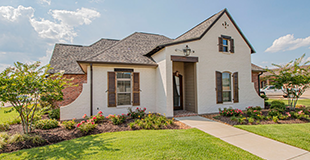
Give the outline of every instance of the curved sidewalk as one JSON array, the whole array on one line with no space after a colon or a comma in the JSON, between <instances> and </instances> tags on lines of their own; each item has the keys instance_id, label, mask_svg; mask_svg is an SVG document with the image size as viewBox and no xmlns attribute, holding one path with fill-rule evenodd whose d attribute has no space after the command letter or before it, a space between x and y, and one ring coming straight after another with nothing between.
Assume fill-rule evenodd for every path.
<instances>
[{"instance_id":1,"label":"curved sidewalk","mask_svg":"<svg viewBox=\"0 0 310 160\"><path fill-rule=\"evenodd\" d=\"M218 122L216 122L206 118L198 116L192 116L190 117L180 117L175 119L190 126L201 130L224 141L240 148L260 157L264 159L273 160L282 160L286 159L303 160L303 159L308 160L310 159L310 152L302 149L285 144L253 133L243 130Z\"/></svg>"}]
</instances>

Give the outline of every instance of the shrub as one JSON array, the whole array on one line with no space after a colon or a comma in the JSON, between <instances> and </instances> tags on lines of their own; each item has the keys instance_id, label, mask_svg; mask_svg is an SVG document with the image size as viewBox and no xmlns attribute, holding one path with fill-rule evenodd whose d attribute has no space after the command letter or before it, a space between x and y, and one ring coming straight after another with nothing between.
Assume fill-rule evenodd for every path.
<instances>
[{"instance_id":1,"label":"shrub","mask_svg":"<svg viewBox=\"0 0 310 160\"><path fill-rule=\"evenodd\" d=\"M285 103L277 100L275 100L271 102L271 104L270 109L274 109L280 112L282 112L286 111L286 108Z\"/></svg>"},{"instance_id":2,"label":"shrub","mask_svg":"<svg viewBox=\"0 0 310 160\"><path fill-rule=\"evenodd\" d=\"M17 133L9 137L8 142L9 143L16 143L25 141L25 137L21 134Z\"/></svg>"},{"instance_id":3,"label":"shrub","mask_svg":"<svg viewBox=\"0 0 310 160\"><path fill-rule=\"evenodd\" d=\"M273 116L272 119L273 122L277 123L279 119L278 118L277 116Z\"/></svg>"},{"instance_id":4,"label":"shrub","mask_svg":"<svg viewBox=\"0 0 310 160\"><path fill-rule=\"evenodd\" d=\"M270 120L272 117L269 115L265 117L265 120Z\"/></svg>"},{"instance_id":5,"label":"shrub","mask_svg":"<svg viewBox=\"0 0 310 160\"><path fill-rule=\"evenodd\" d=\"M250 117L247 118L247 119L250 124L252 124L254 122L254 118Z\"/></svg>"},{"instance_id":6,"label":"shrub","mask_svg":"<svg viewBox=\"0 0 310 160\"><path fill-rule=\"evenodd\" d=\"M56 120L60 119L60 108L55 108L57 109L53 109L48 112L49 118L52 119L58 119Z\"/></svg>"},{"instance_id":7,"label":"shrub","mask_svg":"<svg viewBox=\"0 0 310 160\"><path fill-rule=\"evenodd\" d=\"M76 127L75 126L76 123L74 119L70 121L63 121L62 124L66 129L70 130Z\"/></svg>"},{"instance_id":8,"label":"shrub","mask_svg":"<svg viewBox=\"0 0 310 160\"><path fill-rule=\"evenodd\" d=\"M110 115L105 118L109 119L114 125L118 125L121 124L125 122L126 118L124 114L120 115Z\"/></svg>"},{"instance_id":9,"label":"shrub","mask_svg":"<svg viewBox=\"0 0 310 160\"><path fill-rule=\"evenodd\" d=\"M9 130L10 125L6 123L2 123L4 124L0 124L0 132L1 132Z\"/></svg>"},{"instance_id":10,"label":"shrub","mask_svg":"<svg viewBox=\"0 0 310 160\"><path fill-rule=\"evenodd\" d=\"M27 139L27 141L32 141L32 143L37 144L41 144L45 142L46 142L46 140L42 138L42 137L38 135L31 136L25 135L28 136Z\"/></svg>"},{"instance_id":11,"label":"shrub","mask_svg":"<svg viewBox=\"0 0 310 160\"><path fill-rule=\"evenodd\" d=\"M261 110L262 110L262 108L258 106L255 107L251 107L251 106L247 108L246 114L250 117L251 117L255 119L261 120L263 118Z\"/></svg>"},{"instance_id":12,"label":"shrub","mask_svg":"<svg viewBox=\"0 0 310 160\"><path fill-rule=\"evenodd\" d=\"M256 122L256 124L260 124L261 123L258 119Z\"/></svg>"},{"instance_id":13,"label":"shrub","mask_svg":"<svg viewBox=\"0 0 310 160\"><path fill-rule=\"evenodd\" d=\"M275 109L271 109L270 111L269 109L268 115L271 116L278 116L282 115L279 111Z\"/></svg>"},{"instance_id":14,"label":"shrub","mask_svg":"<svg viewBox=\"0 0 310 160\"><path fill-rule=\"evenodd\" d=\"M59 124L57 120L55 119L43 119L45 120L40 120L35 123L35 127L38 129L44 129L42 130L50 129L58 127Z\"/></svg>"},{"instance_id":15,"label":"shrub","mask_svg":"<svg viewBox=\"0 0 310 160\"><path fill-rule=\"evenodd\" d=\"M135 122L130 123L130 125L129 125L131 129L136 129L134 128L143 129L159 129L165 127L163 126L173 125L173 119L169 119L166 117L159 114L151 114L153 113L149 114L143 119L136 119Z\"/></svg>"},{"instance_id":16,"label":"shrub","mask_svg":"<svg viewBox=\"0 0 310 160\"><path fill-rule=\"evenodd\" d=\"M288 119L288 116L282 115L281 116L280 114L279 119L282 120Z\"/></svg>"},{"instance_id":17,"label":"shrub","mask_svg":"<svg viewBox=\"0 0 310 160\"><path fill-rule=\"evenodd\" d=\"M223 109L225 110L221 110L221 108L219 108L219 114L222 116L237 116L243 113L242 110L238 109L228 108L229 109L225 108Z\"/></svg>"},{"instance_id":18,"label":"shrub","mask_svg":"<svg viewBox=\"0 0 310 160\"><path fill-rule=\"evenodd\" d=\"M145 114L146 108L142 109L137 107L135 111L131 111L133 110L129 107L128 109L128 113L127 116L129 116L134 119L138 118L141 119L145 116Z\"/></svg>"},{"instance_id":19,"label":"shrub","mask_svg":"<svg viewBox=\"0 0 310 160\"><path fill-rule=\"evenodd\" d=\"M19 116L13 119L13 120L8 122L9 126L10 125L20 124L21 122L21 120Z\"/></svg>"},{"instance_id":20,"label":"shrub","mask_svg":"<svg viewBox=\"0 0 310 160\"><path fill-rule=\"evenodd\" d=\"M85 122L86 121L81 121L81 122L77 124L77 128L84 134L86 134L92 130L96 127L96 124L92 121L94 120L88 120Z\"/></svg>"},{"instance_id":21,"label":"shrub","mask_svg":"<svg viewBox=\"0 0 310 160\"><path fill-rule=\"evenodd\" d=\"M96 114L98 115L93 116L92 118L95 123L101 122L105 120L105 118L102 114L102 111L100 111Z\"/></svg>"},{"instance_id":22,"label":"shrub","mask_svg":"<svg viewBox=\"0 0 310 160\"><path fill-rule=\"evenodd\" d=\"M237 121L237 117L233 116L230 118L232 121Z\"/></svg>"},{"instance_id":23,"label":"shrub","mask_svg":"<svg viewBox=\"0 0 310 160\"><path fill-rule=\"evenodd\" d=\"M243 124L244 123L246 118L244 117L239 117L238 119L238 123Z\"/></svg>"},{"instance_id":24,"label":"shrub","mask_svg":"<svg viewBox=\"0 0 310 160\"><path fill-rule=\"evenodd\" d=\"M1 134L0 132L0 150L4 148L6 146L7 142L8 138L9 140L9 136L6 132L2 132Z\"/></svg>"}]
</instances>

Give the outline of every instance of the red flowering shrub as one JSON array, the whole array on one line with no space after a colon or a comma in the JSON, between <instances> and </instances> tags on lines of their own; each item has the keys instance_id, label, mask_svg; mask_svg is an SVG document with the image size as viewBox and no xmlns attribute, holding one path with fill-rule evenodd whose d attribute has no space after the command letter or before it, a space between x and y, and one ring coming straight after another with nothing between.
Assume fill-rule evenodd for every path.
<instances>
[{"instance_id":1,"label":"red flowering shrub","mask_svg":"<svg viewBox=\"0 0 310 160\"><path fill-rule=\"evenodd\" d=\"M249 106L247 109L246 113L248 116L253 118L256 119L260 120L263 119L262 113L261 109L262 111L262 108L258 106L255 107Z\"/></svg>"},{"instance_id":2,"label":"red flowering shrub","mask_svg":"<svg viewBox=\"0 0 310 160\"><path fill-rule=\"evenodd\" d=\"M227 116L228 117L233 116L237 116L241 114L243 114L242 110L238 109L228 108L229 109L225 108L223 109L225 110L221 110L221 108L219 108L219 114L222 116Z\"/></svg>"},{"instance_id":3,"label":"red flowering shrub","mask_svg":"<svg viewBox=\"0 0 310 160\"><path fill-rule=\"evenodd\" d=\"M124 114L120 115L110 115L105 118L109 119L114 125L118 125L121 124L125 122L126 118Z\"/></svg>"},{"instance_id":4,"label":"red flowering shrub","mask_svg":"<svg viewBox=\"0 0 310 160\"><path fill-rule=\"evenodd\" d=\"M77 124L77 128L84 134L86 134L90 131L94 129L96 126L95 122L94 121L94 120L98 119L94 117L90 119L89 119L86 121L81 121L81 122ZM84 118L85 117L85 118L88 116L84 116L86 115L86 114L82 117Z\"/></svg>"},{"instance_id":5,"label":"red flowering shrub","mask_svg":"<svg viewBox=\"0 0 310 160\"><path fill-rule=\"evenodd\" d=\"M130 108L128 108L128 112L127 116L129 116L134 119L139 118L140 119L146 116L145 115L146 108L140 109L142 108L137 107L135 111L131 111L133 110Z\"/></svg>"}]
</instances>

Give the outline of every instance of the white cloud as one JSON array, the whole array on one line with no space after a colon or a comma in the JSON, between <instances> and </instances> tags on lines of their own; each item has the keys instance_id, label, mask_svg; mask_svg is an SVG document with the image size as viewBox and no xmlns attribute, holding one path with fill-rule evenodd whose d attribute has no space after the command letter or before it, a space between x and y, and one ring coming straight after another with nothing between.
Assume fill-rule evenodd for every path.
<instances>
[{"instance_id":1,"label":"white cloud","mask_svg":"<svg viewBox=\"0 0 310 160\"><path fill-rule=\"evenodd\" d=\"M14 21L18 20L18 18L23 16L26 17L30 18L33 17L34 9L31 7L25 7L20 5L15 9L14 7L10 6L0 6L0 15L5 19L13 22Z\"/></svg>"},{"instance_id":2,"label":"white cloud","mask_svg":"<svg viewBox=\"0 0 310 160\"><path fill-rule=\"evenodd\" d=\"M269 62L267 61L264 61L260 63L264 64L267 64Z\"/></svg>"},{"instance_id":3,"label":"white cloud","mask_svg":"<svg viewBox=\"0 0 310 160\"><path fill-rule=\"evenodd\" d=\"M61 24L59 24L52 22L48 20L42 19L38 21L34 19L31 19L31 24L35 30L39 35L41 38L45 38L52 39L59 42L64 43L68 41L72 42L73 41L73 37L77 36L76 31L75 33L73 27Z\"/></svg>"},{"instance_id":4,"label":"white cloud","mask_svg":"<svg viewBox=\"0 0 310 160\"><path fill-rule=\"evenodd\" d=\"M310 45L310 36L303 39L301 38L294 38L294 35L292 34L288 34L286 35L281 37L277 39L273 42L272 46L266 49L265 52L274 52L290 50L294 50L301 47L308 46Z\"/></svg>"},{"instance_id":5,"label":"white cloud","mask_svg":"<svg viewBox=\"0 0 310 160\"><path fill-rule=\"evenodd\" d=\"M100 17L100 13L94 10L82 7L81 9L77 9L76 11L58 10L51 10L50 13L53 17L55 19L59 20L61 23L62 24L69 26L77 26L85 24L87 25L91 23L92 21L92 19Z\"/></svg>"},{"instance_id":6,"label":"white cloud","mask_svg":"<svg viewBox=\"0 0 310 160\"><path fill-rule=\"evenodd\" d=\"M46 4L51 5L51 0L39 0L40 5L41 4L43 4L48 3Z\"/></svg>"},{"instance_id":7,"label":"white cloud","mask_svg":"<svg viewBox=\"0 0 310 160\"><path fill-rule=\"evenodd\" d=\"M31 23L34 28L38 33L40 37L45 38L53 39L61 42L64 43L68 41L72 42L74 37L78 34L74 31L74 27L85 24L90 24L94 18L100 17L100 13L94 10L89 9L85 8L80 8L82 9L77 9L76 11L58 10L50 10L49 14L50 13L54 19L60 21L60 23L53 22L48 20L42 19L39 20L31 19Z\"/></svg>"}]
</instances>

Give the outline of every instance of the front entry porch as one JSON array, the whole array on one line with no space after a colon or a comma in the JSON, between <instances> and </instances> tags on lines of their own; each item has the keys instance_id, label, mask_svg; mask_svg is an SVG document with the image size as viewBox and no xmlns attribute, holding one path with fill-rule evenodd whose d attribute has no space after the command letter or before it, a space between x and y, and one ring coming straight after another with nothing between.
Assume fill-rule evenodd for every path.
<instances>
[{"instance_id":1,"label":"front entry porch","mask_svg":"<svg viewBox=\"0 0 310 160\"><path fill-rule=\"evenodd\" d=\"M190 62L187 61L187 57L183 57L178 59L172 58L173 64L173 79L172 77L173 85L173 101L174 117L192 116L197 115L198 111L197 106L197 93L196 66L196 62L199 60Z\"/></svg>"}]
</instances>

